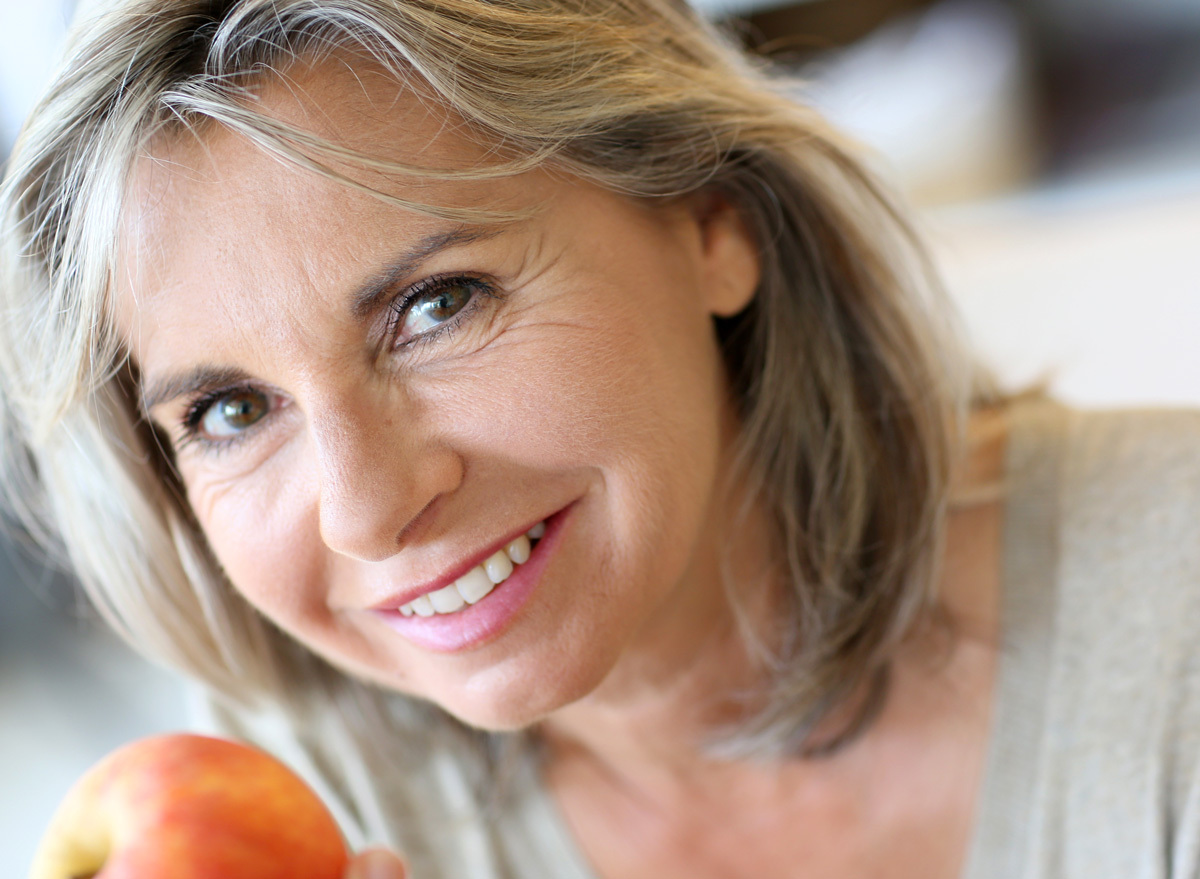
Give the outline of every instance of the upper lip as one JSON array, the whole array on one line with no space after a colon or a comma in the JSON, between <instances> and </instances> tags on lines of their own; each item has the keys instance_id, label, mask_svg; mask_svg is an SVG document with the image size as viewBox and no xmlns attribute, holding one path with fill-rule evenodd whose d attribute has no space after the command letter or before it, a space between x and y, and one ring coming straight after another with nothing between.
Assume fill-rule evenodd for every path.
<instances>
[{"instance_id":1,"label":"upper lip","mask_svg":"<svg viewBox=\"0 0 1200 879\"><path fill-rule=\"evenodd\" d=\"M531 523L488 546L447 569L446 573L421 585L411 587L395 594L372 606L371 610L394 610L418 598L448 586L525 533L538 523L550 517L546 517Z\"/></svg>"}]
</instances>

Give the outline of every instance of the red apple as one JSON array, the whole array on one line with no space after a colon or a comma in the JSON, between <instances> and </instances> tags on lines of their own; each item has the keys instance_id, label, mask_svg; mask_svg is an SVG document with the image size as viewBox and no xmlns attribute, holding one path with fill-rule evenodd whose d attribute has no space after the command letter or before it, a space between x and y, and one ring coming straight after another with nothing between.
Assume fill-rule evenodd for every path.
<instances>
[{"instance_id":1,"label":"red apple","mask_svg":"<svg viewBox=\"0 0 1200 879\"><path fill-rule=\"evenodd\" d=\"M280 762L259 750L226 740L187 734L172 734L140 740L116 750L87 772L70 790L52 820L36 854L29 879L325 879L342 879L349 857L336 823L315 793Z\"/></svg>"}]
</instances>

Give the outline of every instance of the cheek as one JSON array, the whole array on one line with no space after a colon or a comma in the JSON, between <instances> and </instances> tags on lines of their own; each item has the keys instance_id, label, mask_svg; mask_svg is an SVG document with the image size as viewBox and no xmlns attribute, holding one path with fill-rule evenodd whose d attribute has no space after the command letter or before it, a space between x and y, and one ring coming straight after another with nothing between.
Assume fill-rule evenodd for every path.
<instances>
[{"instance_id":1,"label":"cheek","mask_svg":"<svg viewBox=\"0 0 1200 879\"><path fill-rule=\"evenodd\" d=\"M491 456L502 455L531 468L560 469L591 465L607 469L628 467L652 461L663 471L665 461L686 469L711 456L720 413L719 355L707 325L692 333L673 326L656 332L616 310L577 309L569 316L511 328L464 365L452 364L423 380L424 411L439 421L439 430L465 451Z\"/></svg>"},{"instance_id":2,"label":"cheek","mask_svg":"<svg viewBox=\"0 0 1200 879\"><path fill-rule=\"evenodd\" d=\"M444 381L448 393L428 408L445 414L443 426L452 432L468 460L501 457L520 472L579 473L597 489L607 508L610 564L621 567L677 546L675 558L689 549L680 538L696 531L696 520L705 509L718 465L723 372L710 322L687 315L653 321L635 300L622 309L615 293L606 291L587 296L587 306L573 300L570 309L509 330L476 356L458 381Z\"/></svg>"},{"instance_id":3,"label":"cheek","mask_svg":"<svg viewBox=\"0 0 1200 879\"><path fill-rule=\"evenodd\" d=\"M318 541L312 539L316 519L311 495L305 490L303 478L282 479L263 472L224 483L199 481L189 491L189 500L214 553L231 583L253 606L285 628L293 631L303 625L303 621L324 613L318 589L313 588L322 574L323 564Z\"/></svg>"}]
</instances>

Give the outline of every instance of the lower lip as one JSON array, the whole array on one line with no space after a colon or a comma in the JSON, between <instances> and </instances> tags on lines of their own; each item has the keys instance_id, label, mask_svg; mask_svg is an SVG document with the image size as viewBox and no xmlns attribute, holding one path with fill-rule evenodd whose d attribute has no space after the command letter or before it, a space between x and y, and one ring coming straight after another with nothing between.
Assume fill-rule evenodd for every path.
<instances>
[{"instance_id":1,"label":"lower lip","mask_svg":"<svg viewBox=\"0 0 1200 879\"><path fill-rule=\"evenodd\" d=\"M419 647L441 653L461 652L479 647L501 635L518 614L535 590L550 559L560 543L573 504L545 519L546 530L526 562L514 567L513 573L476 604L450 614L437 614L429 617L405 616L398 611L378 610L373 612L394 630Z\"/></svg>"}]
</instances>

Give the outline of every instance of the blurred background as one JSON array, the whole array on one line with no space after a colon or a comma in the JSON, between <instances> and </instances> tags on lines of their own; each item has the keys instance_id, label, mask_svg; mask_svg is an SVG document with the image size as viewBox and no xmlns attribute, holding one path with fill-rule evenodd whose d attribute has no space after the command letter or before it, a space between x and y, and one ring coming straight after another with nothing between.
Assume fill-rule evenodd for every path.
<instances>
[{"instance_id":1,"label":"blurred background","mask_svg":"<svg viewBox=\"0 0 1200 879\"><path fill-rule=\"evenodd\" d=\"M861 142L878 168L909 196L937 255L968 332L984 359L1013 387L1044 378L1058 396L1082 405L1200 405L1200 1L1192 0L814 0L784 4L761 0L702 0L704 12L727 23L749 48L795 70L797 96L820 107ZM145 664L103 631L65 579L51 575L17 547L0 540L0 876L24 876L38 835L67 787L85 768L121 741L188 724L185 687L175 676ZM27 110L54 69L60 41L74 10L71 0L0 0L0 155L6 154Z\"/></svg>"}]
</instances>

